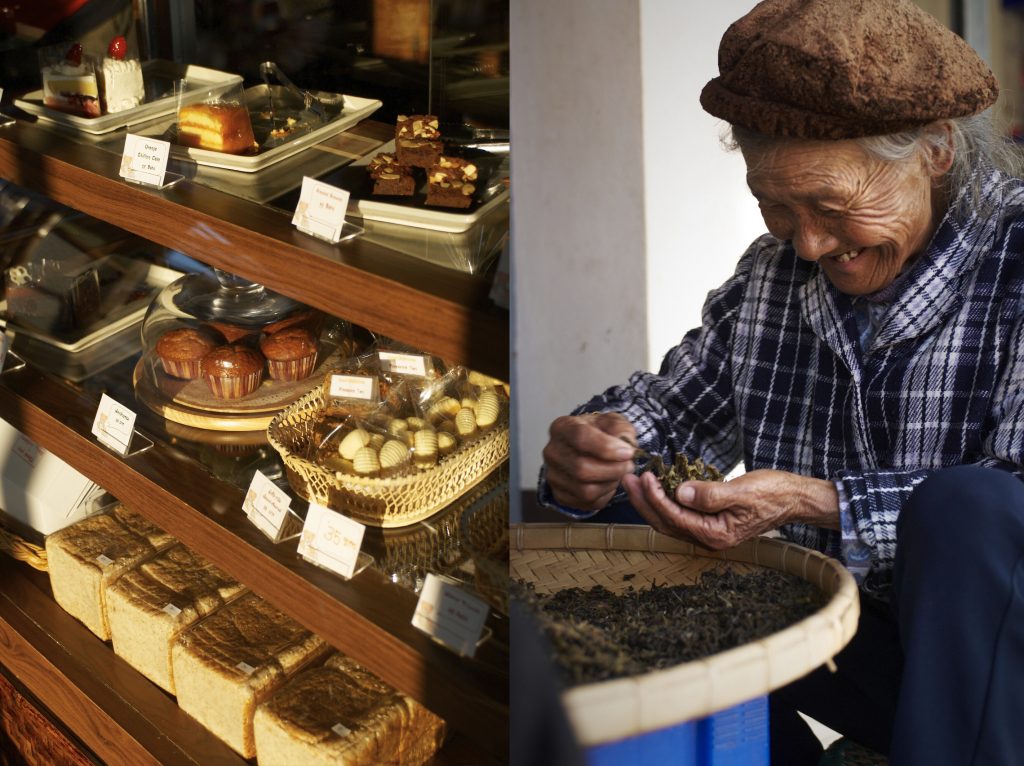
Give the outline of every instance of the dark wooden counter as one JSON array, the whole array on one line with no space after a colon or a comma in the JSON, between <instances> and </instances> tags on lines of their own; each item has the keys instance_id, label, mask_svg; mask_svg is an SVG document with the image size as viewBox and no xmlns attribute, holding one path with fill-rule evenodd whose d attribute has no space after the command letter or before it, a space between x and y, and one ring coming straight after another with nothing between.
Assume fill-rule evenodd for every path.
<instances>
[{"instance_id":1,"label":"dark wooden counter","mask_svg":"<svg viewBox=\"0 0 1024 766\"><path fill-rule=\"evenodd\" d=\"M443 763L499 763L508 759L508 624L491 618L494 635L471 659L459 658L411 626L416 598L370 570L347 582L297 558L294 541L274 546L240 514L242 491L211 477L201 465L167 443L123 459L100 445L90 433L97 403L30 366L0 375L0 417L270 601L402 691L445 718L457 736ZM117 177L118 157L20 122L0 130L0 176L104 221L394 338L503 379L508 379L508 315L486 307L487 280L452 271L357 240L334 247L297 233L286 214L184 181L163 192L128 184ZM153 697L101 641L94 648L73 619L67 640L57 607L7 568L0 571L0 662L72 729L82 741L112 763L237 763L237 755L204 744L209 736L178 720L179 713ZM107 692L127 671L132 679L110 696ZM372 134L385 129L377 123L365 123L355 128ZM47 627L41 615L59 627Z\"/></svg>"},{"instance_id":2,"label":"dark wooden counter","mask_svg":"<svg viewBox=\"0 0 1024 766\"><path fill-rule=\"evenodd\" d=\"M286 213L186 181L161 191L125 182L118 174L120 157L95 147L76 143L65 136L21 121L0 129L0 177L36 190L63 204L209 264L263 284L279 292L393 338L507 381L509 377L509 322L507 313L486 307L490 282L485 278L448 269L359 239L333 246L297 231ZM352 130L383 139L392 128L367 120Z\"/></svg>"}]
</instances>

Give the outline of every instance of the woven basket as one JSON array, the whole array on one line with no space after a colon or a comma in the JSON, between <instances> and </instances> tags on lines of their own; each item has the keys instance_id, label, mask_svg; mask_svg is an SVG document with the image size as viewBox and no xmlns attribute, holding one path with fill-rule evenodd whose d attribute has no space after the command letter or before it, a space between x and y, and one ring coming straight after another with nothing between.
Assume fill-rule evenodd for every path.
<instances>
[{"instance_id":1,"label":"woven basket","mask_svg":"<svg viewBox=\"0 0 1024 766\"><path fill-rule=\"evenodd\" d=\"M268 427L268 441L281 454L291 486L301 496L347 514L364 524L387 528L403 526L423 520L447 506L481 481L496 467L509 457L508 415L505 407L496 426L474 441L463 445L432 468L393 478L369 478L332 472L303 457L308 451L323 403L322 390L318 388L303 397L277 415Z\"/></svg>"},{"instance_id":2,"label":"woven basket","mask_svg":"<svg viewBox=\"0 0 1024 766\"><path fill-rule=\"evenodd\" d=\"M635 676L573 687L563 693L563 701L580 743L587 748L705 717L763 695L826 663L850 641L856 629L859 615L859 599L853 576L838 562L816 552L776 539L756 538L727 551L714 552L659 534L647 526L582 524L518 524L510 528L510 577L534 583L537 592L549 593L568 588L601 585L614 592L660 584L693 584L705 570L727 568L742 573L766 567L795 575L815 585L831 597L823 609L785 629L760 640L698 660Z\"/></svg>"},{"instance_id":3,"label":"woven basket","mask_svg":"<svg viewBox=\"0 0 1024 766\"><path fill-rule=\"evenodd\" d=\"M48 567L45 548L33 544L0 526L0 553L4 553L41 571L47 571Z\"/></svg>"}]
</instances>

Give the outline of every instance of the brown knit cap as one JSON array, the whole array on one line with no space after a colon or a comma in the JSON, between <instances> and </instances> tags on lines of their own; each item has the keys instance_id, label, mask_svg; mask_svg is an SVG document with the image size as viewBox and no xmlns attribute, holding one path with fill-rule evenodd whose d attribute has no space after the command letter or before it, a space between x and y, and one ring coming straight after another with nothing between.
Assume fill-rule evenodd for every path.
<instances>
[{"instance_id":1,"label":"brown knit cap","mask_svg":"<svg viewBox=\"0 0 1024 766\"><path fill-rule=\"evenodd\" d=\"M965 41L909 0L765 0L727 29L719 48L719 76L711 80L702 91L701 104L706 111L728 122L769 135L816 139L840 139L900 132L940 119L972 115L994 104L999 88L988 66Z\"/></svg>"}]
</instances>

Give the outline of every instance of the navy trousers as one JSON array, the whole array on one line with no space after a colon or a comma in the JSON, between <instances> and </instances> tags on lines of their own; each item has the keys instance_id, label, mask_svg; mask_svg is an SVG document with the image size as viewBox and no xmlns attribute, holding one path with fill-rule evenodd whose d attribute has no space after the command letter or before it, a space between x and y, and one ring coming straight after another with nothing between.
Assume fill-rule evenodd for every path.
<instances>
[{"instance_id":1,"label":"navy trousers","mask_svg":"<svg viewBox=\"0 0 1024 766\"><path fill-rule=\"evenodd\" d=\"M1011 766L1024 763L1024 481L1000 470L961 466L937 472L917 487L899 516L892 603L862 599L861 623L851 643L835 658L837 673L822 668L770 695L772 763L778 766L814 766L822 753L816 739L796 713L797 709L848 737L889 756L891 766Z\"/></svg>"}]
</instances>

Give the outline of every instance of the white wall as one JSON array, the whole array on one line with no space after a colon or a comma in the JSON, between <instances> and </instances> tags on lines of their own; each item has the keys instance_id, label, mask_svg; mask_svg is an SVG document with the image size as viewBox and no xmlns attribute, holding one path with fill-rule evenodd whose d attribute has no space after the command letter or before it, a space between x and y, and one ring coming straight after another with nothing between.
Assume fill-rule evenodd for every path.
<instances>
[{"instance_id":1,"label":"white wall","mask_svg":"<svg viewBox=\"0 0 1024 766\"><path fill-rule=\"evenodd\" d=\"M724 124L701 109L698 96L707 81L718 74L717 53L719 42L728 25L754 7L754 0L726 0L698 5L670 0L641 0L641 16L643 83L643 125L645 176L645 224L647 251L649 368L657 369L665 352L679 341L684 332L700 324L700 309L708 292L729 277L741 253L765 229L756 205L746 186L743 162L737 153L727 152L719 142Z\"/></svg>"},{"instance_id":2,"label":"white wall","mask_svg":"<svg viewBox=\"0 0 1024 766\"><path fill-rule=\"evenodd\" d=\"M513 465L519 469L512 486L534 487L549 421L647 363L645 242L643 196L639 3L614 0L515 0L510 5L511 39L511 109L513 208L512 234L513 336Z\"/></svg>"}]
</instances>

